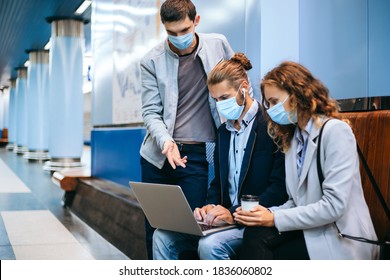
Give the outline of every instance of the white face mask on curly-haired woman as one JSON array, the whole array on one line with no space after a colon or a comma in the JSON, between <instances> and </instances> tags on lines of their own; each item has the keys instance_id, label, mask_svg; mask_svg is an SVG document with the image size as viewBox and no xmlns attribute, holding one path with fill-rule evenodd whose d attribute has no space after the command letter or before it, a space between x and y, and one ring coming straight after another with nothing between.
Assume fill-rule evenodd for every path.
<instances>
[{"instance_id":1,"label":"white face mask on curly-haired woman","mask_svg":"<svg viewBox=\"0 0 390 280\"><path fill-rule=\"evenodd\" d=\"M267 112L270 118L276 123L282 125L297 124L297 115L295 110L291 112L288 102L286 103L290 96L285 92L275 87L269 86L265 86L264 90L265 92L266 101L269 105ZM278 101L282 99L284 101ZM285 94L287 96L284 98Z\"/></svg>"}]
</instances>

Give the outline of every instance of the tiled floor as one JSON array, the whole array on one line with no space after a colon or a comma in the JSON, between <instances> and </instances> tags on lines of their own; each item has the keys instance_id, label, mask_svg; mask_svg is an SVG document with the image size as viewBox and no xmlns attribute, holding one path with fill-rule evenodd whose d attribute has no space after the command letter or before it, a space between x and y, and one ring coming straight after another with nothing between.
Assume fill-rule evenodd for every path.
<instances>
[{"instance_id":1,"label":"tiled floor","mask_svg":"<svg viewBox=\"0 0 390 280\"><path fill-rule=\"evenodd\" d=\"M47 259L62 260L89 260L94 259L109 260L128 259L128 258L67 209L62 207L61 202L63 191L51 181L51 174L43 169L43 162L28 161L4 148L0 148L0 260L8 259L37 260ZM90 149L85 147L82 159L85 165L89 165Z\"/></svg>"}]
</instances>

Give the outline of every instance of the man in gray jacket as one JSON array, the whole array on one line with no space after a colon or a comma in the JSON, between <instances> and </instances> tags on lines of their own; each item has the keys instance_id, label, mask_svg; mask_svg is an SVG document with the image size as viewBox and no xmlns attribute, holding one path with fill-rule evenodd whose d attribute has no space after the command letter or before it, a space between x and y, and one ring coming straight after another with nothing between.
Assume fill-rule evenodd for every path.
<instances>
[{"instance_id":1,"label":"man in gray jacket","mask_svg":"<svg viewBox=\"0 0 390 280\"><path fill-rule=\"evenodd\" d=\"M210 97L207 86L207 75L220 60L230 58L234 53L225 37L219 34L200 34L194 32L201 18L196 12L196 8L190 0L167 0L162 4L160 12L161 20L168 34L168 39L155 47L141 60L142 94L142 113L147 132L140 151L142 172L142 181L145 182L180 185L192 209L203 206L206 199L208 183L208 163L206 159L206 152L205 143L215 141L216 129L221 123L214 100ZM146 220L146 239L148 258L152 259L152 238L154 230Z\"/></svg>"}]
</instances>

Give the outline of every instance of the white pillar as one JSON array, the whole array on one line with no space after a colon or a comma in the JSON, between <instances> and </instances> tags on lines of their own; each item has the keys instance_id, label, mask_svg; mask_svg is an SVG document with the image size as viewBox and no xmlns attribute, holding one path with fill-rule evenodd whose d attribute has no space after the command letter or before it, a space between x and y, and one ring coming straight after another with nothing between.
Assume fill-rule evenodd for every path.
<instances>
[{"instance_id":1,"label":"white pillar","mask_svg":"<svg viewBox=\"0 0 390 280\"><path fill-rule=\"evenodd\" d=\"M27 67L18 67L17 70L18 76L16 80L16 108L15 112L16 120L16 144L14 147L14 152L18 154L18 155L23 154L27 151L27 132L28 128L27 123L27 114L28 110L27 103L27 90L26 92L27 84Z\"/></svg>"},{"instance_id":2,"label":"white pillar","mask_svg":"<svg viewBox=\"0 0 390 280\"><path fill-rule=\"evenodd\" d=\"M49 50L28 50L30 63L28 67L27 89L28 93L27 97L28 113L28 129L27 142L28 152L24 153L24 158L31 160L45 160L49 159L49 129L48 125L49 121L49 71Z\"/></svg>"},{"instance_id":3,"label":"white pillar","mask_svg":"<svg viewBox=\"0 0 390 280\"><path fill-rule=\"evenodd\" d=\"M85 46L84 29L84 21L81 19L67 18L49 18L52 27L49 70L50 83L49 112L50 117L49 128L49 148L51 160L45 163L44 169L52 171L66 167L74 167L81 166L81 158L84 144L83 137L83 97L82 88L83 84L82 67Z\"/></svg>"},{"instance_id":4,"label":"white pillar","mask_svg":"<svg viewBox=\"0 0 390 280\"><path fill-rule=\"evenodd\" d=\"M8 121L8 142L7 149L9 150L13 150L15 146L16 142L16 132L17 128L16 121L16 113L15 115L16 109L16 79L11 79L10 81L9 96L9 100Z\"/></svg>"}]
</instances>

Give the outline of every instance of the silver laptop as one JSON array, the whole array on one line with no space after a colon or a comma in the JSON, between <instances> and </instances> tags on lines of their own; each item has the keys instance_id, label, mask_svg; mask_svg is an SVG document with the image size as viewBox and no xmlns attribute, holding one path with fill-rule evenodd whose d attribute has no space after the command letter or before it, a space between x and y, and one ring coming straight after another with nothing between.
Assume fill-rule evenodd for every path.
<instances>
[{"instance_id":1,"label":"silver laptop","mask_svg":"<svg viewBox=\"0 0 390 280\"><path fill-rule=\"evenodd\" d=\"M235 227L235 225L226 224L217 226L210 226L196 220L190 207L179 185L173 185L133 182L128 182L133 191L146 217L151 225L156 228L202 236Z\"/></svg>"}]
</instances>

